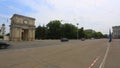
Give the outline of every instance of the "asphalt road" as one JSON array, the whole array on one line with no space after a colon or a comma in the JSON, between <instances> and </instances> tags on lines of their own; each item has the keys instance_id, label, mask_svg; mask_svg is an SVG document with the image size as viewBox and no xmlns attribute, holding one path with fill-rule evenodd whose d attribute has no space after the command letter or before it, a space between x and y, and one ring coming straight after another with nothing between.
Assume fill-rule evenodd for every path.
<instances>
[{"instance_id":1,"label":"asphalt road","mask_svg":"<svg viewBox=\"0 0 120 68\"><path fill-rule=\"evenodd\" d=\"M0 68L100 68L100 65L102 65L102 68L120 68L119 62L120 62L119 56L120 58L119 52L120 54L120 48L119 44L120 40L114 40L108 47L108 40L106 39L101 39L99 40L88 40L84 41L76 40L71 40L68 42L61 42L58 40L42 40L31 42L11 42L12 46L8 49L4 50L0 50ZM107 49L108 50L107 55L106 53ZM106 59L103 58L105 58L105 54L106 55ZM104 60L104 63L103 61Z\"/></svg>"}]
</instances>

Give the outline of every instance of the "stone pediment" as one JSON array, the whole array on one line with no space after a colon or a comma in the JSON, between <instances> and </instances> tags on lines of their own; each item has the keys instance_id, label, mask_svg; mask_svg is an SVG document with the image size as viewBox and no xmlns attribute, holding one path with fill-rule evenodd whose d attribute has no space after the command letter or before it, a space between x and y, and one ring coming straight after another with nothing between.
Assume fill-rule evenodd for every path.
<instances>
[{"instance_id":1,"label":"stone pediment","mask_svg":"<svg viewBox=\"0 0 120 68\"><path fill-rule=\"evenodd\" d=\"M22 15L16 14L15 13L11 19L14 17L20 17L26 19L26 18L29 19L35 20L35 18L30 17Z\"/></svg>"},{"instance_id":2,"label":"stone pediment","mask_svg":"<svg viewBox=\"0 0 120 68\"><path fill-rule=\"evenodd\" d=\"M34 26L35 24L35 18L33 18L21 15L15 14L14 14L11 19L12 23L11 21L11 26L13 24L26 25Z\"/></svg>"}]
</instances>

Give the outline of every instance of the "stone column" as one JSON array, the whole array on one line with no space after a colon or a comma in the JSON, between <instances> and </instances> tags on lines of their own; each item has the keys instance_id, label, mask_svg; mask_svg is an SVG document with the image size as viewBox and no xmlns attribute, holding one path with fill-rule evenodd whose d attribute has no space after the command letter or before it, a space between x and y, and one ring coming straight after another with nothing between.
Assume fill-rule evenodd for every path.
<instances>
[{"instance_id":1,"label":"stone column","mask_svg":"<svg viewBox=\"0 0 120 68\"><path fill-rule=\"evenodd\" d=\"M33 40L35 40L35 29L33 29Z\"/></svg>"},{"instance_id":2,"label":"stone column","mask_svg":"<svg viewBox=\"0 0 120 68\"><path fill-rule=\"evenodd\" d=\"M35 37L35 30L33 29L29 29L28 34L28 39L29 41L33 41Z\"/></svg>"},{"instance_id":3,"label":"stone column","mask_svg":"<svg viewBox=\"0 0 120 68\"><path fill-rule=\"evenodd\" d=\"M22 29L20 28L18 29L19 33L19 41L23 40L21 39L22 35Z\"/></svg>"},{"instance_id":4,"label":"stone column","mask_svg":"<svg viewBox=\"0 0 120 68\"><path fill-rule=\"evenodd\" d=\"M28 41L31 41L31 29L29 29L28 32Z\"/></svg>"}]
</instances>

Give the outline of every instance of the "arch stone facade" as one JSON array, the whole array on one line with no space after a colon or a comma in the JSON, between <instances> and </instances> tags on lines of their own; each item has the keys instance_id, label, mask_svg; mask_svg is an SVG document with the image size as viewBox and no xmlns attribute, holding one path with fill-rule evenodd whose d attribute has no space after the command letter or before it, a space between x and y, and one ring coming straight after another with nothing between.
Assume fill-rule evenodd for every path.
<instances>
[{"instance_id":1,"label":"arch stone facade","mask_svg":"<svg viewBox=\"0 0 120 68\"><path fill-rule=\"evenodd\" d=\"M14 14L11 19L10 32L10 40L13 41L31 41L35 40L35 18L33 18L21 15L15 14Z\"/></svg>"}]
</instances>

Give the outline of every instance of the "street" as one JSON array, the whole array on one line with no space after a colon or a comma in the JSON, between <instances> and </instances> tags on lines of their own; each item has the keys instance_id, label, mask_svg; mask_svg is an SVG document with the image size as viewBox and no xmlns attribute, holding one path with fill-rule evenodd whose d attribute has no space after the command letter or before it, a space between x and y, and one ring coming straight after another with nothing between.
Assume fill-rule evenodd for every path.
<instances>
[{"instance_id":1,"label":"street","mask_svg":"<svg viewBox=\"0 0 120 68\"><path fill-rule=\"evenodd\" d=\"M120 45L120 40L117 39L110 43L109 49L107 55L106 52L108 48L108 39L94 39L92 40L87 40L83 41L79 40L71 40L68 42L60 42L60 40L39 40L31 42L11 42L12 46L7 49L3 50L0 50L0 68L100 68L101 63L102 64L102 68L120 68L120 64L119 66L120 61L119 56L120 58L119 52L120 54L120 48L119 43ZM106 54L106 58L105 61L104 59L104 58ZM103 64L103 59L104 61L104 63Z\"/></svg>"}]
</instances>

